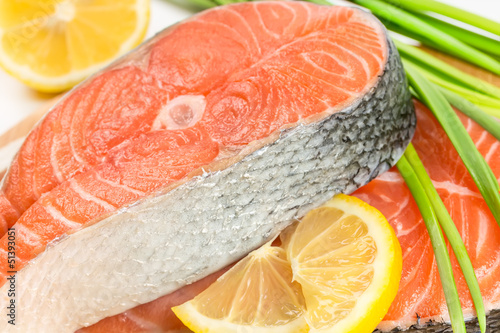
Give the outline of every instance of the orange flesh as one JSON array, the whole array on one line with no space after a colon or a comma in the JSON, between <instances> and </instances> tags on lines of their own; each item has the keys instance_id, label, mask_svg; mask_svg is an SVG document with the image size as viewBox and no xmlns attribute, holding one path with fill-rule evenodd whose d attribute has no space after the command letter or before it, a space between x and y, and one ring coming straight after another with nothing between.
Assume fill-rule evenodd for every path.
<instances>
[{"instance_id":1,"label":"orange flesh","mask_svg":"<svg viewBox=\"0 0 500 333\"><path fill-rule=\"evenodd\" d=\"M341 108L363 95L376 81L386 61L386 37L380 25L360 10L341 7L325 7L297 2L269 2L265 3L246 3L205 12L169 30L141 53L149 56L131 57L122 67L104 72L74 91L53 109L30 134L6 175L0 194L0 235L13 225L16 229L16 270L22 269L27 262L43 251L49 242L84 225L188 176L191 172L214 161L221 151L241 147L268 136L283 126L334 107ZM4 282L7 270L7 240L5 236L0 241L0 284ZM191 124L178 114L169 118L163 113L170 109L199 115L200 119ZM180 118L190 127L172 129Z\"/></svg>"}]
</instances>

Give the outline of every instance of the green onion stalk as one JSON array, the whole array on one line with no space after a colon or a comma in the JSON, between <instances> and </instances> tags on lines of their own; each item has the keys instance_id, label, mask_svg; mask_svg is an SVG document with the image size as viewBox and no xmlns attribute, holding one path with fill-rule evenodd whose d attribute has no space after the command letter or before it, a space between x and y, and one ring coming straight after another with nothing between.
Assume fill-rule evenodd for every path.
<instances>
[{"instance_id":1,"label":"green onion stalk","mask_svg":"<svg viewBox=\"0 0 500 333\"><path fill-rule=\"evenodd\" d=\"M441 2L433 0L384 0L387 2L392 3L413 12L423 13L428 12L434 13L460 21L479 28L497 35L500 35L500 23L493 21L481 16Z\"/></svg>"},{"instance_id":2,"label":"green onion stalk","mask_svg":"<svg viewBox=\"0 0 500 333\"><path fill-rule=\"evenodd\" d=\"M454 106L500 140L500 88L466 73L418 48L402 42L391 33L402 58L413 95L427 105L446 132L496 220L500 226L500 186L490 167L479 152L452 107ZM411 38L420 43L463 60L500 76L500 23L496 22L435 0L349 0L369 10L383 22L390 31ZM444 236L445 235L457 259L472 297L481 331L486 333L486 317L482 298L474 270L460 235L414 147L410 144L397 165L419 208L431 240L447 304L453 332L465 332L465 325L450 258ZM249 0L189 0L194 4L204 8ZM441 19L442 18L458 21L483 30L483 34L473 32ZM331 5L334 0L307 0L320 5Z\"/></svg>"},{"instance_id":3,"label":"green onion stalk","mask_svg":"<svg viewBox=\"0 0 500 333\"><path fill-rule=\"evenodd\" d=\"M445 52L488 70L500 76L500 62L491 56L469 45L457 38L442 31L413 14L397 7L382 1L376 0L352 0L353 2L366 8L372 11L372 13L381 19L383 23L388 22L401 26L408 30L412 31L415 35L423 37L421 42L431 41L433 46Z\"/></svg>"},{"instance_id":4,"label":"green onion stalk","mask_svg":"<svg viewBox=\"0 0 500 333\"><path fill-rule=\"evenodd\" d=\"M432 16L425 14L414 14L418 17L423 20L432 25L436 28L447 33L448 34L454 36L469 45L478 49L494 57L500 56L500 40L494 39L471 31L454 25L436 18Z\"/></svg>"},{"instance_id":5,"label":"green onion stalk","mask_svg":"<svg viewBox=\"0 0 500 333\"><path fill-rule=\"evenodd\" d=\"M438 219L431 202L424 188L412 166L409 162L405 154L397 163L397 167L400 173L407 184L418 206L429 234L437 264L439 273L443 288L447 305L449 311L452 328L455 333L466 333L465 325L459 297L453 274L453 270L442 231L439 225Z\"/></svg>"},{"instance_id":6,"label":"green onion stalk","mask_svg":"<svg viewBox=\"0 0 500 333\"><path fill-rule=\"evenodd\" d=\"M461 268L472 297L481 331L485 333L486 325L486 318L484 306L478 282L473 267L462 239L451 217L432 182L417 152L411 143L403 155L414 172L425 193L419 194L427 196L431 204L431 208L434 212L440 225L446 236ZM418 188L418 184L414 184L415 179L403 176L409 187ZM453 291L446 300L450 297L453 304L457 301L456 296ZM425 223L430 235L432 232L429 228L429 222ZM420 189L414 189L410 191L420 191ZM419 202L419 207L425 202ZM401 164L397 166L401 171ZM444 285L448 281L443 281ZM459 318L456 314L454 318ZM450 275L450 272L445 273Z\"/></svg>"},{"instance_id":7,"label":"green onion stalk","mask_svg":"<svg viewBox=\"0 0 500 333\"><path fill-rule=\"evenodd\" d=\"M474 143L447 100L440 91L435 89L429 81L414 67L410 63L404 63L408 78L412 87L417 93L422 101L428 106L440 123L450 139L475 182L484 198L497 222L500 224L500 197L498 181L487 163L477 149Z\"/></svg>"}]
</instances>

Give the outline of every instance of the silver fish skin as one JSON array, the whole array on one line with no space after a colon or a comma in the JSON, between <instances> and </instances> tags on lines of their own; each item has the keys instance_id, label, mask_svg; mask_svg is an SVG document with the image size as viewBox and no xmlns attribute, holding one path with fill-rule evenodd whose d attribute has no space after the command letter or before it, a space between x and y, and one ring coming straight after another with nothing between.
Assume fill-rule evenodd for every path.
<instances>
[{"instance_id":1,"label":"silver fish skin","mask_svg":"<svg viewBox=\"0 0 500 333\"><path fill-rule=\"evenodd\" d=\"M237 260L273 238L290 223L338 193L350 193L393 166L400 157L413 136L416 119L402 64L394 45L388 40L388 57L383 71L376 83L365 95L343 110L328 115L318 121L282 130L275 140L250 153L238 162L220 171L206 173L190 180L168 192L152 195L122 209L94 224L53 243L16 275L16 326L9 325L6 320L0 320L0 332L70 332L177 290L214 272ZM7 295L8 283L0 289L0 307L4 309L10 304Z\"/></svg>"}]
</instances>

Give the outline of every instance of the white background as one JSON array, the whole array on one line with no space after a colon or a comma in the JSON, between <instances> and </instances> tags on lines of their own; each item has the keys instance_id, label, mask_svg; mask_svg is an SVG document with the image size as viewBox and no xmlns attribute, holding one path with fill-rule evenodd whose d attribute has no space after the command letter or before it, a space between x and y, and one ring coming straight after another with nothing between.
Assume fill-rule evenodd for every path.
<instances>
[{"instance_id":1,"label":"white background","mask_svg":"<svg viewBox=\"0 0 500 333\"><path fill-rule=\"evenodd\" d=\"M0 134L7 130L25 117L39 108L54 95L44 94L32 90L0 70ZM178 0L151 0L151 19L148 31L147 37L153 36L157 32L172 24L185 18L196 12L193 8L185 4L188 1ZM440 0L443 2L449 3L497 21L500 21L500 0Z\"/></svg>"}]
</instances>

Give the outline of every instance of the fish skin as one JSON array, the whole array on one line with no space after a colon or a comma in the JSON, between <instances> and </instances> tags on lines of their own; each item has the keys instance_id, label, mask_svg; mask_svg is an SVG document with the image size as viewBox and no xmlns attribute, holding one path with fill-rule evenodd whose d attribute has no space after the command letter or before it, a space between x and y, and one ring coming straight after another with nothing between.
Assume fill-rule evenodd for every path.
<instances>
[{"instance_id":1,"label":"fish skin","mask_svg":"<svg viewBox=\"0 0 500 333\"><path fill-rule=\"evenodd\" d=\"M172 293L159 298L152 302L147 303L128 310L115 316L107 317L95 324L78 330L74 333L107 333L111 332L130 333L170 333L191 332L176 316L171 309L188 301L193 298L202 291L206 289L234 265L230 265L224 269L208 276L188 286L179 289Z\"/></svg>"},{"instance_id":2,"label":"fish skin","mask_svg":"<svg viewBox=\"0 0 500 333\"><path fill-rule=\"evenodd\" d=\"M397 328L395 328L389 331L383 331L377 330L373 333L379 333L383 332L390 333L402 332L409 333L454 333L450 323L442 322L429 322L429 323L413 325L407 329L403 330L403 331ZM486 333L493 333L500 332L500 310L498 309L496 310L492 310L487 316ZM467 333L476 333L480 332L480 328L478 322L476 318L472 320L467 320L465 323Z\"/></svg>"},{"instance_id":3,"label":"fish skin","mask_svg":"<svg viewBox=\"0 0 500 333\"><path fill-rule=\"evenodd\" d=\"M388 40L388 58L382 74L375 85L362 97L349 106L318 121L282 130L278 139L250 153L238 162L220 171L203 173L168 192L155 194L119 210L114 214L53 243L16 275L17 285L17 314L15 327L4 320L0 321L0 332L71 332L94 323L105 317L120 313L139 304L149 302L217 271L273 238L290 223L338 193L350 193L390 168L399 159L414 134L416 119L403 68L394 45ZM6 283L0 290L0 307L5 308L9 302Z\"/></svg>"}]
</instances>

